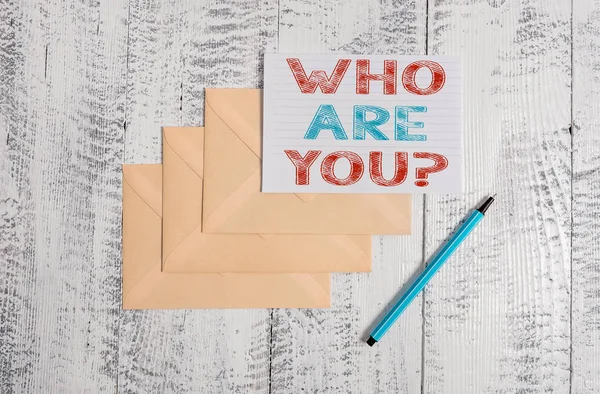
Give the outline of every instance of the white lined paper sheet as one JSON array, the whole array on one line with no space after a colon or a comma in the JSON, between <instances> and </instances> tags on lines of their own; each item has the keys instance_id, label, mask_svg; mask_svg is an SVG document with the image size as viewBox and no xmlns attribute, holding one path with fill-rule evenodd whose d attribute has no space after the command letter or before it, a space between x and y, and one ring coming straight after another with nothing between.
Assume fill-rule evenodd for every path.
<instances>
[{"instance_id":1,"label":"white lined paper sheet","mask_svg":"<svg viewBox=\"0 0 600 394\"><path fill-rule=\"evenodd\" d=\"M430 56L266 54L265 59L263 118L263 146L262 191L268 193L460 193L462 189L462 83L459 57ZM326 77L317 84L318 75ZM366 71L364 58L368 60L368 71ZM385 73L384 64L389 64Z\"/></svg>"}]
</instances>

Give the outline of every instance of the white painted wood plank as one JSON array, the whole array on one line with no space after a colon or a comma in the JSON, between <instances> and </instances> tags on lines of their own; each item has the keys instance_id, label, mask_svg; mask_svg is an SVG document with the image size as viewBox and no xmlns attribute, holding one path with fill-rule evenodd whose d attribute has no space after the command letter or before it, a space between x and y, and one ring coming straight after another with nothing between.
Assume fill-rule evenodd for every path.
<instances>
[{"instance_id":1,"label":"white painted wood plank","mask_svg":"<svg viewBox=\"0 0 600 394\"><path fill-rule=\"evenodd\" d=\"M203 1L139 1L131 0L126 149L127 163L157 163L161 161L160 127L164 125L203 125L204 87L258 87L261 80L260 55L265 47L274 48L277 29L277 2L233 0L215 2ZM190 392L213 393L268 393L270 326L270 311L258 310L124 311L121 315L119 361L119 391L127 393L183 393Z\"/></svg>"},{"instance_id":2,"label":"white painted wood plank","mask_svg":"<svg viewBox=\"0 0 600 394\"><path fill-rule=\"evenodd\" d=\"M0 78L1 82L0 133L0 175L0 393L55 393L114 392L116 385L116 362L120 279L120 163L122 159L125 92L127 27L127 5L125 1L95 2L30 1L26 2L3 2L0 6Z\"/></svg>"},{"instance_id":3,"label":"white painted wood plank","mask_svg":"<svg viewBox=\"0 0 600 394\"><path fill-rule=\"evenodd\" d=\"M431 54L459 54L463 57L464 97L465 194L458 196L426 196L425 244L427 256L431 255L472 208L489 194L498 193L496 202L480 226L427 288L425 294L425 351L424 388L425 393L544 392L569 392L570 316L570 219L571 215L570 150L570 1L476 1L430 1L428 42Z\"/></svg>"},{"instance_id":4,"label":"white painted wood plank","mask_svg":"<svg viewBox=\"0 0 600 394\"><path fill-rule=\"evenodd\" d=\"M274 310L272 354L271 388L273 393L373 393L415 393L420 391L421 379L421 300L416 300L399 322L380 343L371 348L365 343L370 329L410 276L419 270L422 260L422 196L416 196L413 203L414 207L413 235L401 237L373 237L373 273L334 274L332 288L332 308L328 310ZM425 1L389 1L375 2L353 1L281 0L280 7L279 51L283 53L300 52L324 53L336 51L342 53L425 53Z\"/></svg>"},{"instance_id":5,"label":"white painted wood plank","mask_svg":"<svg viewBox=\"0 0 600 394\"><path fill-rule=\"evenodd\" d=\"M572 318L572 393L600 393L600 242L598 238L598 224L600 220L600 135L598 131L600 126L600 2L591 0L573 2L573 123L573 217Z\"/></svg>"},{"instance_id":6,"label":"white painted wood plank","mask_svg":"<svg viewBox=\"0 0 600 394\"><path fill-rule=\"evenodd\" d=\"M20 340L19 325L23 320L19 318L28 310L31 298L28 294L27 267L23 252L25 247L24 240L26 211L19 196L19 188L11 171L12 163L10 144L10 134L24 117L19 112L19 98L23 99L23 94L17 88L17 84L22 85L23 59L23 45L16 33L23 23L18 5L14 3L1 3L0 8L0 264L0 392L14 393L18 374L28 374L28 370L19 369L16 359L27 360L24 353L25 345Z\"/></svg>"}]
</instances>

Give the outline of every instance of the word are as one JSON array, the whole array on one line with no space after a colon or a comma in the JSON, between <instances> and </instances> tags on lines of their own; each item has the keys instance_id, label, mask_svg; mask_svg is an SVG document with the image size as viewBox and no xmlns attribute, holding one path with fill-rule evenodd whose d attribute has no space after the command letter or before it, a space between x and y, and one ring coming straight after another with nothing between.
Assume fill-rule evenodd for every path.
<instances>
[{"instance_id":1,"label":"word are","mask_svg":"<svg viewBox=\"0 0 600 394\"><path fill-rule=\"evenodd\" d=\"M302 93L307 94L314 94L318 86L323 94L335 94L345 75L352 61L351 59L339 59L330 76L323 70L316 70L311 72L310 76L307 75L301 62L298 58L287 58L286 60ZM417 95L431 95L440 91L445 84L446 76L444 69L439 63L428 60L421 60L408 64L402 72L402 85L407 92ZM356 94L369 95L371 81L383 81L383 95L395 95L397 91L397 60L384 60L383 68L384 72L380 74L371 74L370 69L370 59L357 59L356 64ZM423 68L427 68L432 75L429 87L418 87L416 81L417 72Z\"/></svg>"},{"instance_id":2,"label":"word are","mask_svg":"<svg viewBox=\"0 0 600 394\"><path fill-rule=\"evenodd\" d=\"M355 105L353 108L353 140L365 140L367 133L376 140L390 140L387 136L380 131L379 127L386 123L390 119L390 115L388 111L382 107L369 105ZM333 105L327 104L321 104L317 110L310 125L303 139L316 139L322 130L330 130L333 134L334 138L338 140L347 140L348 137ZM408 134L409 128L424 128L424 122L408 122L408 116L410 112L427 112L427 107L423 106L395 106L395 126L394 139L398 141L427 141L427 136L423 134ZM375 114L373 119L367 120L367 113Z\"/></svg>"},{"instance_id":3,"label":"word are","mask_svg":"<svg viewBox=\"0 0 600 394\"><path fill-rule=\"evenodd\" d=\"M364 176L364 163L362 159L357 153L349 151L337 151L327 155L323 160L320 167L320 173L325 182L338 186L347 186L355 184ZM369 156L369 173L371 181L379 186L387 187L398 186L406 180L408 171L408 152L395 152L394 174L392 178L387 179L383 176L382 165L382 151L370 151ZM287 156L296 168L296 185L310 185L310 168L323 151L317 150L310 150L303 156L296 150L284 150ZM437 153L423 152L414 152L413 157L417 159L429 159L434 161L433 166L416 168L416 177L415 186L424 187L430 184L427 180L429 174L442 171L448 167L448 161L446 157ZM339 159L346 159L350 165L350 170L348 176L344 178L340 178L335 175L334 168Z\"/></svg>"}]
</instances>

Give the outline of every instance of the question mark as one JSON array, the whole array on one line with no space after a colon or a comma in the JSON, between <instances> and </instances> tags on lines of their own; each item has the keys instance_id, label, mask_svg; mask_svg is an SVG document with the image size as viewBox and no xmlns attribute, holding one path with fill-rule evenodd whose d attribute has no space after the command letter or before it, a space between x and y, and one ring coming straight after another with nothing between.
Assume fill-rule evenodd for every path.
<instances>
[{"instance_id":1,"label":"question mark","mask_svg":"<svg viewBox=\"0 0 600 394\"><path fill-rule=\"evenodd\" d=\"M417 180L414 182L416 186L423 187L427 186L429 183L427 180L429 174L434 173L440 172L447 168L448 164L448 159L444 156L439 154L426 152L415 152L413 155L414 158L425 159L429 159L435 161L434 165L427 167L420 167L416 168L416 176Z\"/></svg>"}]
</instances>

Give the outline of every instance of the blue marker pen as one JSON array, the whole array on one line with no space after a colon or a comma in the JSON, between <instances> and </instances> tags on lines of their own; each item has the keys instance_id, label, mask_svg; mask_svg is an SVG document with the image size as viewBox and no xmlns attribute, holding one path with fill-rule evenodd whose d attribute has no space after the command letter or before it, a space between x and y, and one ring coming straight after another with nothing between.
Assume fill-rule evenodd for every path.
<instances>
[{"instance_id":1,"label":"blue marker pen","mask_svg":"<svg viewBox=\"0 0 600 394\"><path fill-rule=\"evenodd\" d=\"M407 307L416 297L421 292L425 286L483 218L486 211L494 201L494 197L489 197L482 205L473 212L434 257L424 270L409 288L395 304L371 333L367 343L370 347L379 341L399 317Z\"/></svg>"}]
</instances>

